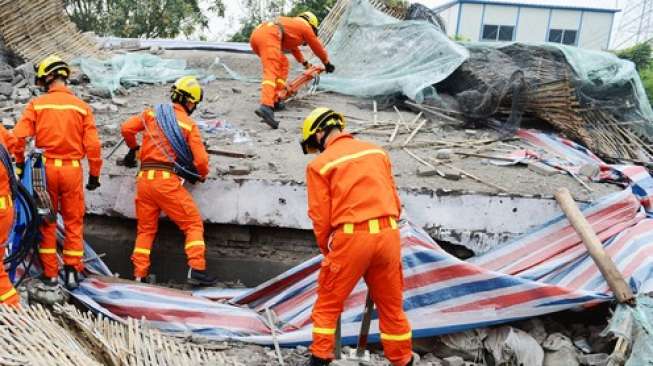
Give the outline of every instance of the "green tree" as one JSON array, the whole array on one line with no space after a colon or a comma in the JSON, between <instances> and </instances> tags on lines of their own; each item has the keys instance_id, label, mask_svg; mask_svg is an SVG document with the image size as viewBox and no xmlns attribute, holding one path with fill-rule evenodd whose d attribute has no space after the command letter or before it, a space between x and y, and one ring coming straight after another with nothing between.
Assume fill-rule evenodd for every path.
<instances>
[{"instance_id":1,"label":"green tree","mask_svg":"<svg viewBox=\"0 0 653 366\"><path fill-rule=\"evenodd\" d=\"M295 16L305 11L312 11L318 18L321 22L327 16L331 8L335 4L337 0L299 0L292 2L292 6L288 10L287 1L272 1L268 7L264 8L260 6L261 1L251 0L245 2L248 13L239 31L232 36L230 41L237 42L248 42L251 34L257 25L264 21L273 19L281 15Z\"/></svg>"},{"instance_id":2,"label":"green tree","mask_svg":"<svg viewBox=\"0 0 653 366\"><path fill-rule=\"evenodd\" d=\"M207 15L199 8L198 0L168 0L164 1L156 0L64 0L66 12L81 31L92 31L101 36L112 36L134 38L171 38L182 34L189 37L197 28L203 29L207 27L208 23ZM223 0L211 0L209 12L219 16L224 16L224 5Z\"/></svg>"},{"instance_id":3,"label":"green tree","mask_svg":"<svg viewBox=\"0 0 653 366\"><path fill-rule=\"evenodd\" d=\"M642 71L648 69L651 64L651 59L652 49L650 43L644 42L646 43L641 43L627 49L617 52L618 57L632 61L635 65L638 71Z\"/></svg>"}]
</instances>

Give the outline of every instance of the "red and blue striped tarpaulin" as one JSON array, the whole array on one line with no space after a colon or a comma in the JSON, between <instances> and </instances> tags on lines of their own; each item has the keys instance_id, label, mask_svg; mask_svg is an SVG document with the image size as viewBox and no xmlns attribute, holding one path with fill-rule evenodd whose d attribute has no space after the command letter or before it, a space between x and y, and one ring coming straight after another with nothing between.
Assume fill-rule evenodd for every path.
<instances>
[{"instance_id":1,"label":"red and blue striped tarpaulin","mask_svg":"<svg viewBox=\"0 0 653 366\"><path fill-rule=\"evenodd\" d=\"M440 335L610 301L612 297L600 273L587 254L581 241L566 219L560 217L503 246L465 262L446 253L422 230L404 221L401 228L403 269L404 273L404 306L416 337ZM310 313L316 297L317 276L322 258L318 256L234 298L228 303L219 303L181 291L101 277L87 279L74 294L91 308L117 319L129 316L146 319L154 326L166 331L190 333L216 339L230 339L266 344L272 344L271 330L264 313L269 308L276 317L277 339L283 345L308 344L311 339ZM653 219L647 219L639 201L629 190L607 196L594 204L583 207L583 212L622 272L636 291L653 291ZM365 300L366 287L361 280L346 302L342 318L343 344L355 344ZM375 314L372 322L371 341L379 340L378 322Z\"/></svg>"}]
</instances>

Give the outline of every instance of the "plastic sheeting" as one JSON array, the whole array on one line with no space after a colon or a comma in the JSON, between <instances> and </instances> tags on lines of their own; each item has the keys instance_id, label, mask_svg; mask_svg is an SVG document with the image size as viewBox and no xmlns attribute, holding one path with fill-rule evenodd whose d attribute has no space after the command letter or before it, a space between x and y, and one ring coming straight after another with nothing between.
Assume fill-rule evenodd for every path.
<instances>
[{"instance_id":1,"label":"plastic sheeting","mask_svg":"<svg viewBox=\"0 0 653 366\"><path fill-rule=\"evenodd\" d=\"M633 344L630 358L626 362L625 366L653 365L653 299L647 294L640 294L637 298L637 305L633 307L622 304L618 306L608 327L604 332L604 336L609 333L614 335L623 337Z\"/></svg>"},{"instance_id":2,"label":"plastic sheeting","mask_svg":"<svg viewBox=\"0 0 653 366\"><path fill-rule=\"evenodd\" d=\"M202 73L196 70L188 69L185 60L171 59L164 59L153 55L136 53L132 54L117 55L107 60L101 60L90 58L81 58L76 61L83 73L88 76L93 86L97 88L110 91L112 93L122 86L134 86L140 83L154 84L172 82L183 76L190 75L201 76Z\"/></svg>"},{"instance_id":3,"label":"plastic sheeting","mask_svg":"<svg viewBox=\"0 0 653 366\"><path fill-rule=\"evenodd\" d=\"M355 0L352 4L327 47L331 61L336 67L336 73L321 77L320 88L327 90L360 97L370 97L400 93L420 103L425 95L433 92L432 85L443 80L457 69L468 57L468 52L461 46L449 40L447 36L427 21L400 21L377 10L366 0Z\"/></svg>"}]
</instances>

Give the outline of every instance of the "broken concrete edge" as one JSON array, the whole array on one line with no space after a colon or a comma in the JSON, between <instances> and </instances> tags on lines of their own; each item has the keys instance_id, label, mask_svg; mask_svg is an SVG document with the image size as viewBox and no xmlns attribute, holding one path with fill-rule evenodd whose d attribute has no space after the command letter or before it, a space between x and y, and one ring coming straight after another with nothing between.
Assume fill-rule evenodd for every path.
<instances>
[{"instance_id":1,"label":"broken concrete edge","mask_svg":"<svg viewBox=\"0 0 653 366\"><path fill-rule=\"evenodd\" d=\"M404 210L404 216L427 231L436 239L463 245L478 253L484 252L554 218L561 213L553 197L531 196L422 188L399 188ZM208 179L204 184L186 185L196 201L206 223L264 226L305 230L313 228L307 213L307 197L304 183L293 180L219 177ZM134 199L136 178L132 175L111 174L102 176L102 186L100 190L87 193L86 206L89 214L135 219Z\"/></svg>"}]
</instances>

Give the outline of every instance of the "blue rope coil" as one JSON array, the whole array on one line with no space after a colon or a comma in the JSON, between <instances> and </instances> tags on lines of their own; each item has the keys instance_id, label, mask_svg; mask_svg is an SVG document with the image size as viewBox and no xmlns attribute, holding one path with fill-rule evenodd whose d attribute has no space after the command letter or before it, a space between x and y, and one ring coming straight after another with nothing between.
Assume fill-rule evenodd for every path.
<instances>
[{"instance_id":1,"label":"blue rope coil","mask_svg":"<svg viewBox=\"0 0 653 366\"><path fill-rule=\"evenodd\" d=\"M159 127L163 132L175 153L177 159L173 162L176 169L186 178L193 180L197 180L201 178L194 164L193 154L177 122L172 104L159 104L155 106L156 121Z\"/></svg>"}]
</instances>

